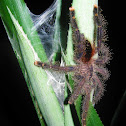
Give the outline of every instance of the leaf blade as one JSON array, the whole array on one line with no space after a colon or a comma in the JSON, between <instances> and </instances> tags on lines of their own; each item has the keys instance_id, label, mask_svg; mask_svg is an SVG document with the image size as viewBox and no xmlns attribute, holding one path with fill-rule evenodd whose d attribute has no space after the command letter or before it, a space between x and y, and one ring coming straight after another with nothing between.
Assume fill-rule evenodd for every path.
<instances>
[{"instance_id":1,"label":"leaf blade","mask_svg":"<svg viewBox=\"0 0 126 126\"><path fill-rule=\"evenodd\" d=\"M32 98L33 101L41 123L41 125L43 124L42 119L42 113L48 125L54 125L58 126L60 125L64 125L64 121L63 114L57 99L51 85L47 85L48 79L48 77L45 71L38 67L34 66L34 62L36 58L36 57L41 59L42 61L46 62L47 60L46 54L42 46L39 38L36 31L32 32L32 35L31 32L31 27L33 27L33 24L27 9L26 5L23 0L15 1L17 0L8 1L10 0L4 0L0 1L0 11L1 17L3 20L4 25L7 31L13 48L15 52L21 67L23 73L30 91ZM9 18L6 18L6 16L3 16L6 12ZM10 11L10 13L7 9L7 5ZM26 17L27 19L23 18Z\"/></svg>"}]
</instances>

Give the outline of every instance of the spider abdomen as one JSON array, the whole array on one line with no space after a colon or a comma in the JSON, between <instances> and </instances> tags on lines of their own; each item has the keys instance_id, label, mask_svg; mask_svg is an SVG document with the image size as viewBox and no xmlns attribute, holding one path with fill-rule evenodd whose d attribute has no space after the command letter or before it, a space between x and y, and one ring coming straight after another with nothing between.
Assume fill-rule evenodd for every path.
<instances>
[{"instance_id":1,"label":"spider abdomen","mask_svg":"<svg viewBox=\"0 0 126 126\"><path fill-rule=\"evenodd\" d=\"M83 47L84 47L83 52L83 56L82 54L81 60L84 64L85 63L89 62L91 58L94 54L94 50L91 45L91 43L87 40L85 40Z\"/></svg>"}]
</instances>

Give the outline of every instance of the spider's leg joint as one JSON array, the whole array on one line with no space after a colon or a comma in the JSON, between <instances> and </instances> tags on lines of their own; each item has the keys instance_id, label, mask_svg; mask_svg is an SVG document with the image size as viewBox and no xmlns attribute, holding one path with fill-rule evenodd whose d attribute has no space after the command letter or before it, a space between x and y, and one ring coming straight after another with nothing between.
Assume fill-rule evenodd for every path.
<instances>
[{"instance_id":1,"label":"spider's leg joint","mask_svg":"<svg viewBox=\"0 0 126 126\"><path fill-rule=\"evenodd\" d=\"M72 104L72 102L68 101L68 104Z\"/></svg>"},{"instance_id":2,"label":"spider's leg joint","mask_svg":"<svg viewBox=\"0 0 126 126\"><path fill-rule=\"evenodd\" d=\"M95 4L94 3L94 8L98 9L97 8L99 7Z\"/></svg>"},{"instance_id":3,"label":"spider's leg joint","mask_svg":"<svg viewBox=\"0 0 126 126\"><path fill-rule=\"evenodd\" d=\"M44 67L45 64L39 61L35 61L34 64L36 66L40 67Z\"/></svg>"},{"instance_id":4,"label":"spider's leg joint","mask_svg":"<svg viewBox=\"0 0 126 126\"><path fill-rule=\"evenodd\" d=\"M70 11L74 11L75 10L74 7L70 7L69 9Z\"/></svg>"},{"instance_id":5,"label":"spider's leg joint","mask_svg":"<svg viewBox=\"0 0 126 126\"><path fill-rule=\"evenodd\" d=\"M75 19L75 16L71 17L74 19Z\"/></svg>"}]
</instances>

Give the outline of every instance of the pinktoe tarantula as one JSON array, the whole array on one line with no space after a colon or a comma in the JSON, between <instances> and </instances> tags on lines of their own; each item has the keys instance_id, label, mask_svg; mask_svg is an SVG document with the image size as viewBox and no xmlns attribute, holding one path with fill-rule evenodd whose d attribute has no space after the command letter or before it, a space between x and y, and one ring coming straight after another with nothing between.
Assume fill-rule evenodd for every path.
<instances>
[{"instance_id":1,"label":"pinktoe tarantula","mask_svg":"<svg viewBox=\"0 0 126 126\"><path fill-rule=\"evenodd\" d=\"M74 56L74 60L76 64L75 66L66 66L62 67L55 65L49 65L49 64L38 61L35 61L35 65L44 69L52 69L57 71L70 72L74 72L73 79L76 85L68 102L69 104L73 104L76 99L77 99L79 95L83 95L84 97L82 108L82 125L85 126L86 126L86 119L89 105L90 97L91 90L94 89L93 99L93 103L97 103L98 99L99 101L102 95L103 95L104 89L104 81L108 79L109 75L109 73L107 69L106 70L105 65L110 59L110 54L109 49L104 43L106 34L105 29L105 24L106 24L103 16L102 15L100 9L98 12L98 6L96 5L94 5L94 20L95 30L93 30L98 32L96 33L94 33L94 40L92 45L85 37L84 34L80 33L75 16L75 11L73 7L71 7L69 8L70 12L70 19L72 30L72 35L75 52ZM96 36L97 37L97 45L96 43Z\"/></svg>"}]
</instances>

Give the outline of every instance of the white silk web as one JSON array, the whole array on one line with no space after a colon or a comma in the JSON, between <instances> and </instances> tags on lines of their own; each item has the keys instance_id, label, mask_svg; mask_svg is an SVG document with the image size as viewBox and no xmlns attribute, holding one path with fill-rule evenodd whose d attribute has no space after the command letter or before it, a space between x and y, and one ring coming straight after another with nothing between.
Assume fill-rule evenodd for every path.
<instances>
[{"instance_id":1,"label":"white silk web","mask_svg":"<svg viewBox=\"0 0 126 126\"><path fill-rule=\"evenodd\" d=\"M33 26L32 31L37 30L39 36L41 40L41 42L44 48L48 58L51 63L51 60L54 53L54 48L53 50L54 45L53 47L54 42L57 43L61 43L57 41L54 41L54 38L55 28L57 24L55 23L56 13L57 6L58 2L58 0L55 0L49 8L41 14L40 15L36 15L29 11L30 14L34 24L34 28ZM53 88L58 99L62 109L63 109L64 94L65 78L65 74L63 73L50 70L45 70L48 76L48 80L47 84L51 84ZM62 60L61 58L61 64L59 65L64 65Z\"/></svg>"}]
</instances>

